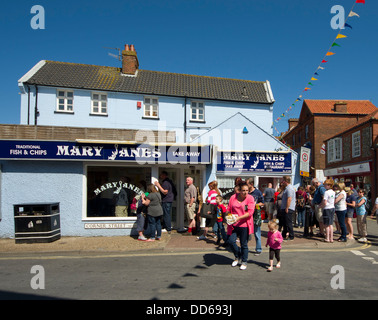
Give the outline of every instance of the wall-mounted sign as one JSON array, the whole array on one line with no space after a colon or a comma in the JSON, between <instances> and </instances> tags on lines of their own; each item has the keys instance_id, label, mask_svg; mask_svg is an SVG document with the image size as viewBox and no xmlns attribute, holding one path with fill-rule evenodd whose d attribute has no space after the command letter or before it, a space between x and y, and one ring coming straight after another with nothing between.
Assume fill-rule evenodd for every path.
<instances>
[{"instance_id":1,"label":"wall-mounted sign","mask_svg":"<svg viewBox=\"0 0 378 320\"><path fill-rule=\"evenodd\" d=\"M211 146L182 145L161 145L155 146L147 144L122 144L63 142L55 141L28 141L0 140L0 159L49 160L65 160L96 161L100 160L130 162L137 162L141 164L149 163L188 164L207 164L211 162Z\"/></svg>"},{"instance_id":2,"label":"wall-mounted sign","mask_svg":"<svg viewBox=\"0 0 378 320\"><path fill-rule=\"evenodd\" d=\"M217 155L217 172L220 173L261 173L268 172L288 174L292 173L291 160L291 153L269 152L232 152L220 151Z\"/></svg>"}]
</instances>

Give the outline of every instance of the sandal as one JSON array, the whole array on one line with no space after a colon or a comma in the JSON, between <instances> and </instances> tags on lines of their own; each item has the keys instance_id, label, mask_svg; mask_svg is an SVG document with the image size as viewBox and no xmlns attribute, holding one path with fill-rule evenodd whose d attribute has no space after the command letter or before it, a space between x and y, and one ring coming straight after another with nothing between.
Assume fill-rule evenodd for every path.
<instances>
[{"instance_id":1,"label":"sandal","mask_svg":"<svg viewBox=\"0 0 378 320\"><path fill-rule=\"evenodd\" d=\"M267 272L272 272L273 270L273 266L272 268L271 266L267 268Z\"/></svg>"},{"instance_id":2,"label":"sandal","mask_svg":"<svg viewBox=\"0 0 378 320\"><path fill-rule=\"evenodd\" d=\"M278 268L278 270L281 266L281 263L279 263L281 262L277 263L276 268Z\"/></svg>"}]
</instances>

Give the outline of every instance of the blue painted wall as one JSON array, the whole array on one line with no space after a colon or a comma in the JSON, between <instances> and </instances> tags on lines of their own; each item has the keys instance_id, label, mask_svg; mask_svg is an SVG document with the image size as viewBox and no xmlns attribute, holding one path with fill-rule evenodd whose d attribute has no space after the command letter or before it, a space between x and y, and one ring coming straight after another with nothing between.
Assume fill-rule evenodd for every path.
<instances>
[{"instance_id":1,"label":"blue painted wall","mask_svg":"<svg viewBox=\"0 0 378 320\"><path fill-rule=\"evenodd\" d=\"M236 113L240 112L260 126L265 131L272 133L273 109L271 105L244 103L210 100L202 100L194 99L194 101L203 101L205 105L205 123L190 122L190 113L191 99L186 99L187 137L186 141L183 129L184 125L185 98L159 96L159 120L143 118L143 105L144 95L108 92L108 112L107 116L90 114L91 110L91 91L85 90L74 90L74 102L73 113L56 112L57 104L56 100L57 89L50 87L38 87L38 99L37 104L39 115L37 119L37 125L44 125L123 129L141 129L176 131L177 135L177 142L189 142L191 136L205 133ZM28 124L28 93L24 91L21 95L21 124ZM30 116L30 125L35 123L34 111L36 98L35 88L31 87L29 112ZM137 108L137 101L142 102L142 108Z\"/></svg>"}]
</instances>

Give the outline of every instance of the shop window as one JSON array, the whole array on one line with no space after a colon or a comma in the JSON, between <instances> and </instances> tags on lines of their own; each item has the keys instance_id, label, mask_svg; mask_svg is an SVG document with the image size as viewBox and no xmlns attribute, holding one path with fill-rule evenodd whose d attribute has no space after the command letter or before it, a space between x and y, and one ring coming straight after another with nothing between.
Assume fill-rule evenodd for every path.
<instances>
[{"instance_id":1,"label":"shop window","mask_svg":"<svg viewBox=\"0 0 378 320\"><path fill-rule=\"evenodd\" d=\"M147 167L131 167L87 166L87 218L93 218L110 217L122 219L129 217L136 219L136 212L135 208L132 204L136 202L139 198L141 193L145 191L147 182L151 181L151 168Z\"/></svg>"}]
</instances>

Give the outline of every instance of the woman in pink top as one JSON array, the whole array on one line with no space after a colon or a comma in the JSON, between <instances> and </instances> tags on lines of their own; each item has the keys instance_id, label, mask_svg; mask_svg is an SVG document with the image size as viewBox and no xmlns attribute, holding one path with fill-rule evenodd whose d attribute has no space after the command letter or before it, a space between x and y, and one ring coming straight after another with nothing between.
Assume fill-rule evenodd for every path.
<instances>
[{"instance_id":1,"label":"woman in pink top","mask_svg":"<svg viewBox=\"0 0 378 320\"><path fill-rule=\"evenodd\" d=\"M248 252L248 241L249 235L253 233L253 215L255 207L255 202L253 197L248 194L249 190L247 183L240 183L240 193L230 199L227 212L231 214L237 215L236 221L228 227L227 233L229 236L228 244L229 243L235 256L235 259L232 263L232 267L236 267L241 259L240 270L244 270L247 268ZM240 240L241 248L236 244L237 236Z\"/></svg>"},{"instance_id":2,"label":"woman in pink top","mask_svg":"<svg viewBox=\"0 0 378 320\"><path fill-rule=\"evenodd\" d=\"M281 233L278 230L278 224L272 220L268 223L269 232L268 233L266 247L270 246L269 254L269 258L270 266L267 271L270 272L273 270L273 262L274 254L277 260L276 268L280 268L281 265L280 258L281 243L283 242L283 238Z\"/></svg>"}]
</instances>

